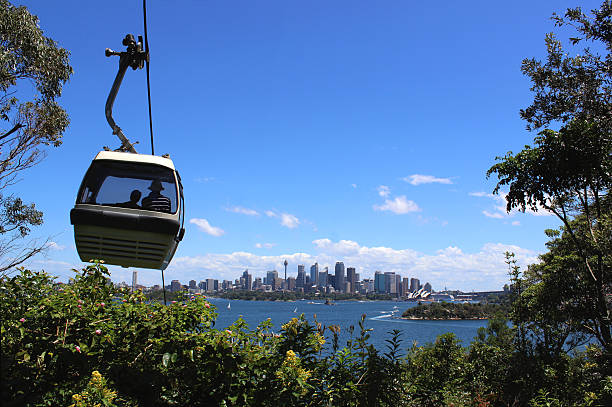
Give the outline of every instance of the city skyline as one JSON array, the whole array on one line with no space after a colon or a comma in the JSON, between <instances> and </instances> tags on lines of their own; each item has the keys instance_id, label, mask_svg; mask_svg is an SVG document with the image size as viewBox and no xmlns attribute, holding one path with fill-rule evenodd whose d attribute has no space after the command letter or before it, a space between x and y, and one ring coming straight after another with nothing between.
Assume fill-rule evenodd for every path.
<instances>
[{"instance_id":1,"label":"city skyline","mask_svg":"<svg viewBox=\"0 0 612 407\"><path fill-rule=\"evenodd\" d=\"M487 170L508 151L517 151L534 139L519 115L533 97L528 79L521 72L521 60L546 56L545 34L554 28L549 16L575 4L569 0L480 4L388 3L321 2L316 5L275 1L235 6L222 2L193 2L177 8L172 2L158 2L148 5L151 90L156 152L170 155L184 182L186 235L165 274L168 280L204 276L224 279L248 269L261 276L287 259L292 265L326 264L333 274L336 260L352 266L361 278L373 278L375 269L417 276L437 286L444 284L464 290L498 288L508 281L504 252L512 251L523 268L546 250L544 229L559 227L559 221L545 212L506 212L504 194L492 195L497 180L485 178ZM49 237L48 251L25 264L35 270L43 269L65 281L83 266L76 253L69 216L80 182L93 157L105 146L115 148L116 139L104 119L104 104L117 70L117 61L104 57L104 48L120 49L125 33L142 34L142 8L115 0L99 3L68 1L60 9L52 2L22 1L39 19L43 32L69 51L74 73L58 100L71 119L61 147L49 149L46 159L23 174L23 179L10 190L44 212L44 224L32 230L32 237L43 243ZM113 109L117 123L142 153L149 151L146 74L128 71ZM140 280L152 286L162 280L158 270L138 270ZM186 69L175 62L177 50L189 50L195 69ZM130 281L132 271L110 266L113 281ZM61 182L39 182L50 174L62 174ZM598 1L583 1L584 9L598 7ZM87 19L91 15L114 15L113 19Z\"/></svg>"}]
</instances>

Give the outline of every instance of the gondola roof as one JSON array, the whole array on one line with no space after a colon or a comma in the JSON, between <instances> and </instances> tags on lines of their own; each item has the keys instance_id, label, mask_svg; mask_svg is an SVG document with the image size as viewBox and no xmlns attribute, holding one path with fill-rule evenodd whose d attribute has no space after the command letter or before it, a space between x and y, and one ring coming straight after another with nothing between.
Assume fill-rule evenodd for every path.
<instances>
[{"instance_id":1,"label":"gondola roof","mask_svg":"<svg viewBox=\"0 0 612 407\"><path fill-rule=\"evenodd\" d=\"M131 162L136 163L151 164L163 166L170 169L174 171L175 169L173 162L168 158L158 156L143 154L138 154L126 152L104 151L100 151L96 156L94 160L109 160Z\"/></svg>"}]
</instances>

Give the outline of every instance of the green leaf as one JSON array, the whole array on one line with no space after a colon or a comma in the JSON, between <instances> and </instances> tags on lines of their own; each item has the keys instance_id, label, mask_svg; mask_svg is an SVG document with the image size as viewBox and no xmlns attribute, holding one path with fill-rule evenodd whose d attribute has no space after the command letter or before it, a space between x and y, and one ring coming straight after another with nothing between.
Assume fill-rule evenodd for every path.
<instances>
[{"instance_id":1,"label":"green leaf","mask_svg":"<svg viewBox=\"0 0 612 407\"><path fill-rule=\"evenodd\" d=\"M164 367L168 367L168 366L170 359L170 355L169 353L165 353L162 358L162 363Z\"/></svg>"}]
</instances>

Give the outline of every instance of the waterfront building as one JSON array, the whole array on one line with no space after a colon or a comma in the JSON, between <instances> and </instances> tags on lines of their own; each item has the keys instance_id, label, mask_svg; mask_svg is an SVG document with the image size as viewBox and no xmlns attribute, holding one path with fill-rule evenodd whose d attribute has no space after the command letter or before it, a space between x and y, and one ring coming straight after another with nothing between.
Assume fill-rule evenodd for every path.
<instances>
[{"instance_id":1,"label":"waterfront building","mask_svg":"<svg viewBox=\"0 0 612 407\"><path fill-rule=\"evenodd\" d=\"M410 290L410 280L408 277L404 277L402 280L402 291L401 295L403 296L407 296Z\"/></svg>"},{"instance_id":2,"label":"waterfront building","mask_svg":"<svg viewBox=\"0 0 612 407\"><path fill-rule=\"evenodd\" d=\"M343 262L336 262L335 267L335 282L334 287L337 291L341 291L344 289L345 275L345 267Z\"/></svg>"},{"instance_id":3,"label":"waterfront building","mask_svg":"<svg viewBox=\"0 0 612 407\"><path fill-rule=\"evenodd\" d=\"M411 278L410 281L410 291L413 292L414 292L418 291L420 287L420 283L419 279L415 278Z\"/></svg>"},{"instance_id":4,"label":"waterfront building","mask_svg":"<svg viewBox=\"0 0 612 407\"><path fill-rule=\"evenodd\" d=\"M374 286L374 291L377 293L386 293L386 289L385 276L381 271L375 271Z\"/></svg>"},{"instance_id":5,"label":"waterfront building","mask_svg":"<svg viewBox=\"0 0 612 407\"><path fill-rule=\"evenodd\" d=\"M318 264L316 261L310 268L310 281L311 285L315 285L315 286L319 285L319 280L318 282L319 274L319 269Z\"/></svg>"},{"instance_id":6,"label":"waterfront building","mask_svg":"<svg viewBox=\"0 0 612 407\"><path fill-rule=\"evenodd\" d=\"M324 271L319 272L318 276L317 285L320 287L326 287L328 284L328 271L327 266Z\"/></svg>"},{"instance_id":7,"label":"waterfront building","mask_svg":"<svg viewBox=\"0 0 612 407\"><path fill-rule=\"evenodd\" d=\"M385 277L385 292L392 295L397 294L396 277L395 272L386 272L384 273Z\"/></svg>"},{"instance_id":8,"label":"waterfront building","mask_svg":"<svg viewBox=\"0 0 612 407\"><path fill-rule=\"evenodd\" d=\"M274 283L276 278L278 278L278 272L275 270L271 270L266 273L265 284L272 285L274 290Z\"/></svg>"},{"instance_id":9,"label":"waterfront building","mask_svg":"<svg viewBox=\"0 0 612 407\"><path fill-rule=\"evenodd\" d=\"M374 279L365 279L361 281L361 292L364 294L372 293L375 291L374 284L375 283Z\"/></svg>"},{"instance_id":10,"label":"waterfront building","mask_svg":"<svg viewBox=\"0 0 612 407\"><path fill-rule=\"evenodd\" d=\"M349 290L348 292L352 293L356 292L355 287L358 280L358 276L357 275L354 267L349 267L345 270L347 271L346 279L349 284Z\"/></svg>"},{"instance_id":11,"label":"waterfront building","mask_svg":"<svg viewBox=\"0 0 612 407\"><path fill-rule=\"evenodd\" d=\"M196 281L194 280L190 280L189 283L189 289L196 289L197 287Z\"/></svg>"},{"instance_id":12,"label":"waterfront building","mask_svg":"<svg viewBox=\"0 0 612 407\"><path fill-rule=\"evenodd\" d=\"M296 278L292 277L288 277L287 280L287 289L290 291L296 290L297 282Z\"/></svg>"},{"instance_id":13,"label":"waterfront building","mask_svg":"<svg viewBox=\"0 0 612 407\"><path fill-rule=\"evenodd\" d=\"M209 292L213 292L215 289L215 280L213 279L206 279L206 291Z\"/></svg>"},{"instance_id":14,"label":"waterfront building","mask_svg":"<svg viewBox=\"0 0 612 407\"><path fill-rule=\"evenodd\" d=\"M296 287L300 288L304 288L305 284L305 266L303 265L298 265L298 272L296 280Z\"/></svg>"},{"instance_id":15,"label":"waterfront building","mask_svg":"<svg viewBox=\"0 0 612 407\"><path fill-rule=\"evenodd\" d=\"M252 290L259 290L262 285L262 278L257 276L253 282Z\"/></svg>"},{"instance_id":16,"label":"waterfront building","mask_svg":"<svg viewBox=\"0 0 612 407\"><path fill-rule=\"evenodd\" d=\"M138 272L136 271L132 271L132 291L135 291L138 284Z\"/></svg>"},{"instance_id":17,"label":"waterfront building","mask_svg":"<svg viewBox=\"0 0 612 407\"><path fill-rule=\"evenodd\" d=\"M425 291L432 292L432 287L430 283L428 281L426 284L425 282L424 288L423 286L424 290Z\"/></svg>"},{"instance_id":18,"label":"waterfront building","mask_svg":"<svg viewBox=\"0 0 612 407\"><path fill-rule=\"evenodd\" d=\"M401 281L402 279L401 275L397 274L396 273L395 278L396 292L398 296L401 296L402 294L402 285Z\"/></svg>"},{"instance_id":19,"label":"waterfront building","mask_svg":"<svg viewBox=\"0 0 612 407\"><path fill-rule=\"evenodd\" d=\"M176 292L181 291L182 287L180 281L178 280L172 280L170 286L170 291L172 292Z\"/></svg>"},{"instance_id":20,"label":"waterfront building","mask_svg":"<svg viewBox=\"0 0 612 407\"><path fill-rule=\"evenodd\" d=\"M249 273L247 268L243 273L242 278L243 278L242 285L242 289L249 290L251 290L252 286L252 275Z\"/></svg>"}]
</instances>

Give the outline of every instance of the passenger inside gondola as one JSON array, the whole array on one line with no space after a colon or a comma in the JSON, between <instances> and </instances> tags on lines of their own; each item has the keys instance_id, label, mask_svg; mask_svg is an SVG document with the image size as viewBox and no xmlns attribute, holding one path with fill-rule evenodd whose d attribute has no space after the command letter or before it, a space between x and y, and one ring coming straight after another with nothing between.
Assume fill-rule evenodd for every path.
<instances>
[{"instance_id":1,"label":"passenger inside gondola","mask_svg":"<svg viewBox=\"0 0 612 407\"><path fill-rule=\"evenodd\" d=\"M171 207L171 203L169 198L161 194L160 191L164 189L161 182L158 180L154 180L149 187L151 191L148 196L143 199L142 202L143 209L153 210L163 212L170 213Z\"/></svg>"},{"instance_id":2,"label":"passenger inside gondola","mask_svg":"<svg viewBox=\"0 0 612 407\"><path fill-rule=\"evenodd\" d=\"M137 209L141 209L141 207L138 203L142 195L142 193L138 190L133 190L130 195L130 199L129 201L118 204L118 206L128 208Z\"/></svg>"}]
</instances>

